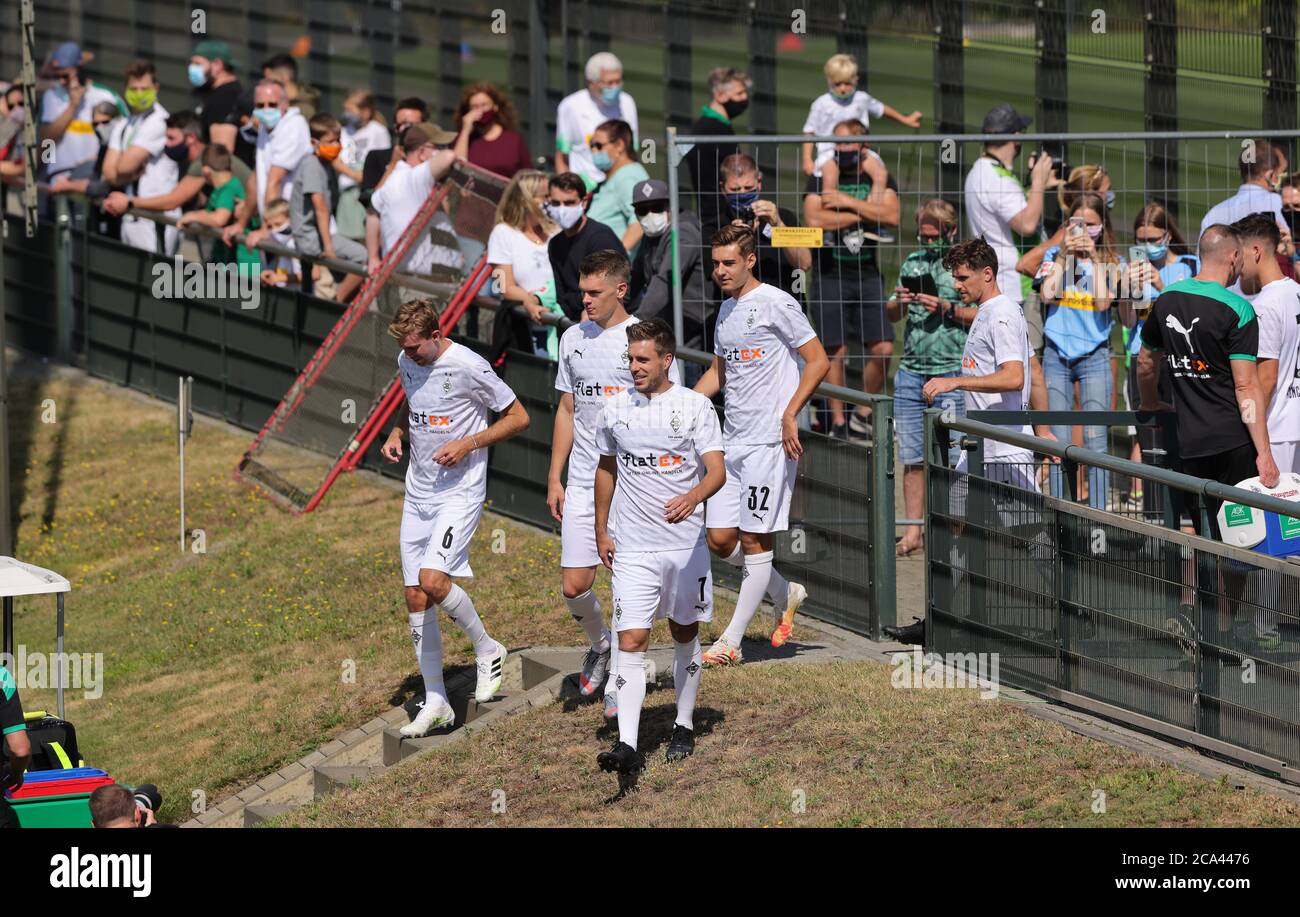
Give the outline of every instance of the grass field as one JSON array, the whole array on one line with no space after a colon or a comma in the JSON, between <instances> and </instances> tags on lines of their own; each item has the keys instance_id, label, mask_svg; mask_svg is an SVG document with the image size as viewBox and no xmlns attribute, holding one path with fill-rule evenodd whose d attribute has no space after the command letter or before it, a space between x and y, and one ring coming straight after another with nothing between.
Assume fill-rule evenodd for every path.
<instances>
[{"instance_id":1,"label":"grass field","mask_svg":"<svg viewBox=\"0 0 1300 917\"><path fill-rule=\"evenodd\" d=\"M860 662L802 666L766 664L705 673L696 718L698 735L696 755L679 765L667 765L662 755L676 715L671 688L650 694L642 721L643 747L651 761L638 792L612 805L601 805L615 790L614 777L595 768L595 754L609 743L598 708L553 706L514 717L507 724L399 766L373 782L330 796L275 823L292 826L726 826L1275 826L1300 824L1300 807L1254 790L1238 790L1081 736L1004 704L965 690L895 690L885 665ZM1105 812L1094 812L1098 790L1104 795Z\"/></svg>"},{"instance_id":2,"label":"grass field","mask_svg":"<svg viewBox=\"0 0 1300 917\"><path fill-rule=\"evenodd\" d=\"M65 378L15 380L11 397L18 558L64 573L74 584L68 600L67 652L104 654L104 690L97 700L69 690L67 710L86 761L129 783L156 782L164 792L166 819L186 818L196 789L210 802L410 697L420 683L407 635L396 542L402 497L400 490L362 473L341 479L318 512L293 518L231 479L230 472L252 435L201 422L188 446L188 522L206 533L207 553L179 555L174 410L100 382ZM486 513L470 554L478 578L468 588L492 634L509 646L577 643L580 635L559 596L558 538ZM16 640L32 652L53 652L53 601L19 599ZM470 646L458 629L444 622L445 662L452 669L473 664ZM54 709L53 691L23 691L25 709ZM491 553L492 531L504 532L506 553ZM348 659L355 663L355 684L342 680ZM57 422L41 422L49 400ZM607 577L597 584L608 602Z\"/></svg>"}]
</instances>

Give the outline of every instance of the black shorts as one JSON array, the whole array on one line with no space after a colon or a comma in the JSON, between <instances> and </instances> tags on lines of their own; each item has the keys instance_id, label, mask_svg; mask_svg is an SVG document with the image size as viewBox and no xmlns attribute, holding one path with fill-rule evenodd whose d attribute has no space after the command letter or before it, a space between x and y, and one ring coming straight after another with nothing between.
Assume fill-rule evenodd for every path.
<instances>
[{"instance_id":1,"label":"black shorts","mask_svg":"<svg viewBox=\"0 0 1300 917\"><path fill-rule=\"evenodd\" d=\"M819 337L825 347L830 348L851 343L868 344L895 339L893 328L886 315L883 279L878 271L847 264L839 265L831 264L819 274L812 292L813 320Z\"/></svg>"},{"instance_id":2,"label":"black shorts","mask_svg":"<svg viewBox=\"0 0 1300 917\"><path fill-rule=\"evenodd\" d=\"M1258 455L1254 444L1249 442L1225 452L1213 455L1181 459L1181 471L1186 474L1213 480L1233 487L1243 480L1259 475L1256 463ZM1206 503L1212 539L1221 539L1217 521L1217 515L1223 501L1207 496ZM1189 495L1189 507L1195 510L1197 497ZM1199 519L1194 510L1192 517L1199 531Z\"/></svg>"}]
</instances>

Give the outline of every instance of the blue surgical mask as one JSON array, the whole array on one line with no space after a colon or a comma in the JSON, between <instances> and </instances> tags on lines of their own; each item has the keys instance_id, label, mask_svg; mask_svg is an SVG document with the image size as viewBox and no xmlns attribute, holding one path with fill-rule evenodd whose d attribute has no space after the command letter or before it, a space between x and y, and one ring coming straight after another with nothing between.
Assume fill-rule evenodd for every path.
<instances>
[{"instance_id":1,"label":"blue surgical mask","mask_svg":"<svg viewBox=\"0 0 1300 917\"><path fill-rule=\"evenodd\" d=\"M729 193L724 195L726 200L732 211L738 213L744 210L750 209L754 203L758 200L760 194L756 191Z\"/></svg>"},{"instance_id":2,"label":"blue surgical mask","mask_svg":"<svg viewBox=\"0 0 1300 917\"><path fill-rule=\"evenodd\" d=\"M611 157L603 149L594 152L592 157L594 166L602 172L608 172L612 167L613 163Z\"/></svg>"},{"instance_id":3,"label":"blue surgical mask","mask_svg":"<svg viewBox=\"0 0 1300 917\"><path fill-rule=\"evenodd\" d=\"M357 114L344 112L342 119L342 122L344 126L350 129L355 130L360 126L361 122L360 116Z\"/></svg>"},{"instance_id":4,"label":"blue surgical mask","mask_svg":"<svg viewBox=\"0 0 1300 917\"><path fill-rule=\"evenodd\" d=\"M278 123L281 118L282 112L277 108L259 108L254 111L254 115L268 131L272 130Z\"/></svg>"},{"instance_id":5,"label":"blue surgical mask","mask_svg":"<svg viewBox=\"0 0 1300 917\"><path fill-rule=\"evenodd\" d=\"M1105 204L1108 209L1113 208L1116 196L1114 190L1106 191L1105 200Z\"/></svg>"},{"instance_id":6,"label":"blue surgical mask","mask_svg":"<svg viewBox=\"0 0 1300 917\"><path fill-rule=\"evenodd\" d=\"M1168 247L1167 243L1145 243L1144 248L1150 261L1157 264L1162 262L1166 259L1168 251Z\"/></svg>"},{"instance_id":7,"label":"blue surgical mask","mask_svg":"<svg viewBox=\"0 0 1300 917\"><path fill-rule=\"evenodd\" d=\"M857 90L855 89L841 95L833 91L830 92L831 96L838 104L846 106L852 102Z\"/></svg>"},{"instance_id":8,"label":"blue surgical mask","mask_svg":"<svg viewBox=\"0 0 1300 917\"><path fill-rule=\"evenodd\" d=\"M192 86L197 88L206 84L208 77L202 65L191 63L188 67L188 79Z\"/></svg>"},{"instance_id":9,"label":"blue surgical mask","mask_svg":"<svg viewBox=\"0 0 1300 917\"><path fill-rule=\"evenodd\" d=\"M605 87L601 89L601 96L606 105L613 105L618 101L621 91L621 85L614 87Z\"/></svg>"}]
</instances>

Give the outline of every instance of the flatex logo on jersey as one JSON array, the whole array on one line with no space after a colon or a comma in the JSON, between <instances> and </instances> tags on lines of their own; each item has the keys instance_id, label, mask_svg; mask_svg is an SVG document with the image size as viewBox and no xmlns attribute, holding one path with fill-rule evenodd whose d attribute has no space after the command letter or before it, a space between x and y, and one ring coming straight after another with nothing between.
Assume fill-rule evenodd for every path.
<instances>
[{"instance_id":1,"label":"flatex logo on jersey","mask_svg":"<svg viewBox=\"0 0 1300 917\"><path fill-rule=\"evenodd\" d=\"M439 428L446 428L451 426L451 417L448 415L438 415L425 412L409 411L410 426L414 427Z\"/></svg>"},{"instance_id":2,"label":"flatex logo on jersey","mask_svg":"<svg viewBox=\"0 0 1300 917\"><path fill-rule=\"evenodd\" d=\"M763 348L746 348L735 347L724 350L723 358L730 364L744 365L753 364L763 359L764 353Z\"/></svg>"},{"instance_id":3,"label":"flatex logo on jersey","mask_svg":"<svg viewBox=\"0 0 1300 917\"><path fill-rule=\"evenodd\" d=\"M656 472L665 470L671 473L684 468L686 464L685 456L669 452L660 454L650 453L643 455L638 455L628 452L622 452L619 460L625 469L649 469Z\"/></svg>"},{"instance_id":4,"label":"flatex logo on jersey","mask_svg":"<svg viewBox=\"0 0 1300 917\"><path fill-rule=\"evenodd\" d=\"M583 398L607 398L612 397L623 390L623 386L580 381L574 385L574 393Z\"/></svg>"},{"instance_id":5,"label":"flatex logo on jersey","mask_svg":"<svg viewBox=\"0 0 1300 917\"><path fill-rule=\"evenodd\" d=\"M1180 357L1170 354L1165 355L1174 376L1184 378L1211 379L1210 365L1204 360L1196 355L1192 339L1195 324L1201 321L1199 317L1192 319L1190 325L1184 327L1176 315L1166 315L1165 324L1167 329L1184 337L1190 354Z\"/></svg>"}]
</instances>

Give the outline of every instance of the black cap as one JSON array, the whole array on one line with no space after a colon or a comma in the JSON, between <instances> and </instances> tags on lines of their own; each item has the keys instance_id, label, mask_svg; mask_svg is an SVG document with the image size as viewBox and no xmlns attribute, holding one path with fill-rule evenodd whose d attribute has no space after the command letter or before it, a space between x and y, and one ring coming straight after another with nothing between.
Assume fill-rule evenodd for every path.
<instances>
[{"instance_id":1,"label":"black cap","mask_svg":"<svg viewBox=\"0 0 1300 917\"><path fill-rule=\"evenodd\" d=\"M1020 115L1010 103L1001 103L989 111L984 118L981 132L989 134L1010 134L1024 131L1032 121L1032 117Z\"/></svg>"}]
</instances>

